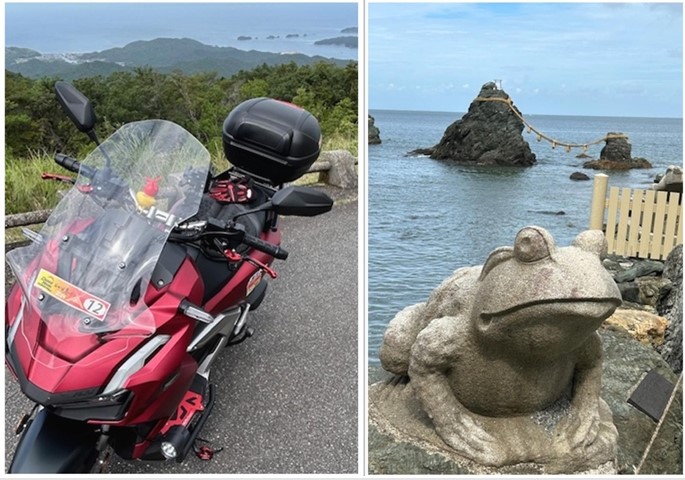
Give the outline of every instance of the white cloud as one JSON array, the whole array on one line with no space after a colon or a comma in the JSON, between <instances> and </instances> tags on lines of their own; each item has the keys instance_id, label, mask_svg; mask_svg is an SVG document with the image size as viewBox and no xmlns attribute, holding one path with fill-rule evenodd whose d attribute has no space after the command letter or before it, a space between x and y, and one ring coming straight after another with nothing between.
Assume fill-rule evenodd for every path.
<instances>
[{"instance_id":1,"label":"white cloud","mask_svg":"<svg viewBox=\"0 0 685 480\"><path fill-rule=\"evenodd\" d=\"M621 102L626 91L640 92L646 99L667 96L673 98L671 111L663 112L663 116L682 116L682 41L683 37L682 4L670 4L662 8L651 5L628 3L617 5L585 3L517 3L399 4L369 3L369 74L383 79L383 83L400 80L413 85L423 85L424 101L440 106L445 103L444 88L452 88L437 79L450 79L461 92L497 78L505 79L503 89L544 99L549 95L570 97L563 105L554 102L540 103L544 110L531 112L564 114L566 104L589 115L614 115L613 111L598 111L605 105L615 105ZM601 101L579 93L607 85L624 86L607 90ZM383 31L383 35L374 35L377 28ZM393 39L384 38L391 31Z\"/></svg>"}]
</instances>

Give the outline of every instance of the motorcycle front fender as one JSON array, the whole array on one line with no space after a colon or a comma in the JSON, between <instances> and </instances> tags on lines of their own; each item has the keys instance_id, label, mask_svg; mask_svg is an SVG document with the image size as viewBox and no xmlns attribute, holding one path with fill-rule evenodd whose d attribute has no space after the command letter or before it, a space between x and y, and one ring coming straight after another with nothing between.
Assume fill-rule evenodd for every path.
<instances>
[{"instance_id":1,"label":"motorcycle front fender","mask_svg":"<svg viewBox=\"0 0 685 480\"><path fill-rule=\"evenodd\" d=\"M97 427L83 422L62 418L44 409L38 412L36 416L24 430L10 465L8 473L85 473L90 472L97 458L97 452L96 445L98 437Z\"/></svg>"}]
</instances>

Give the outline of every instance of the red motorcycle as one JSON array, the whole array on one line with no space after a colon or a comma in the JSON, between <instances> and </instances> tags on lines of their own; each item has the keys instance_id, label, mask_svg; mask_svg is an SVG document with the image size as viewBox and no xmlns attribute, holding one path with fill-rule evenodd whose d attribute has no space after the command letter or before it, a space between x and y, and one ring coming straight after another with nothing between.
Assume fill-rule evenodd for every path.
<instances>
[{"instance_id":1,"label":"red motorcycle","mask_svg":"<svg viewBox=\"0 0 685 480\"><path fill-rule=\"evenodd\" d=\"M239 343L254 334L247 317L262 303L269 279L277 277L271 265L275 258L285 260L289 254L281 246L278 215L314 216L329 211L333 202L327 195L312 189L282 185L303 175L320 152L320 128L314 116L291 104L265 98L244 101L229 114L223 126L224 150L234 167L216 176L210 174L210 154L190 133L174 123L157 119L126 124L100 145L94 132L95 115L89 100L67 82L56 83L57 98L78 129L88 134L99 146L81 162L58 153L55 162L78 175L39 233L24 230L32 244L8 252L7 259L17 280L6 301L6 364L35 406L16 429L22 435L8 470L12 473L87 472L104 470L110 450L125 459L182 461L191 450L213 406L213 387L209 379L212 364L224 347Z\"/></svg>"}]
</instances>

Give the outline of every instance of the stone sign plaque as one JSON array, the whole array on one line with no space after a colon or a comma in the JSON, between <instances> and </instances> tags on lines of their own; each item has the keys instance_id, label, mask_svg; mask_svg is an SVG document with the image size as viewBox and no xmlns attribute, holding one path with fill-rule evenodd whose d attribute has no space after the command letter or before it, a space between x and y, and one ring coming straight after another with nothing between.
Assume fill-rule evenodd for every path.
<instances>
[{"instance_id":1,"label":"stone sign plaque","mask_svg":"<svg viewBox=\"0 0 685 480\"><path fill-rule=\"evenodd\" d=\"M672 383L667 380L653 369L643 378L628 400L628 403L644 413L657 423L663 414L674 387Z\"/></svg>"}]
</instances>

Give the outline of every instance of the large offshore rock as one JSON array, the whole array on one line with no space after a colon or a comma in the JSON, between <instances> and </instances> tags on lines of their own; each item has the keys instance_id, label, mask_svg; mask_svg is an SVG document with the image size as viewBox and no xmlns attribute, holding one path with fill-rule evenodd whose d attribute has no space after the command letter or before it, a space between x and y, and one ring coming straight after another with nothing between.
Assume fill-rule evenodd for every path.
<instances>
[{"instance_id":1,"label":"large offshore rock","mask_svg":"<svg viewBox=\"0 0 685 480\"><path fill-rule=\"evenodd\" d=\"M449 160L461 163L484 165L529 166L536 162L536 158L522 135L524 124L511 108L520 113L513 104L509 105L501 101L482 101L477 98L471 104L467 113L459 120L450 125L446 130L440 142L431 149L431 158ZM478 98L497 98L510 100L509 96L504 90L498 89L494 82L489 82L482 86Z\"/></svg>"}]
</instances>

